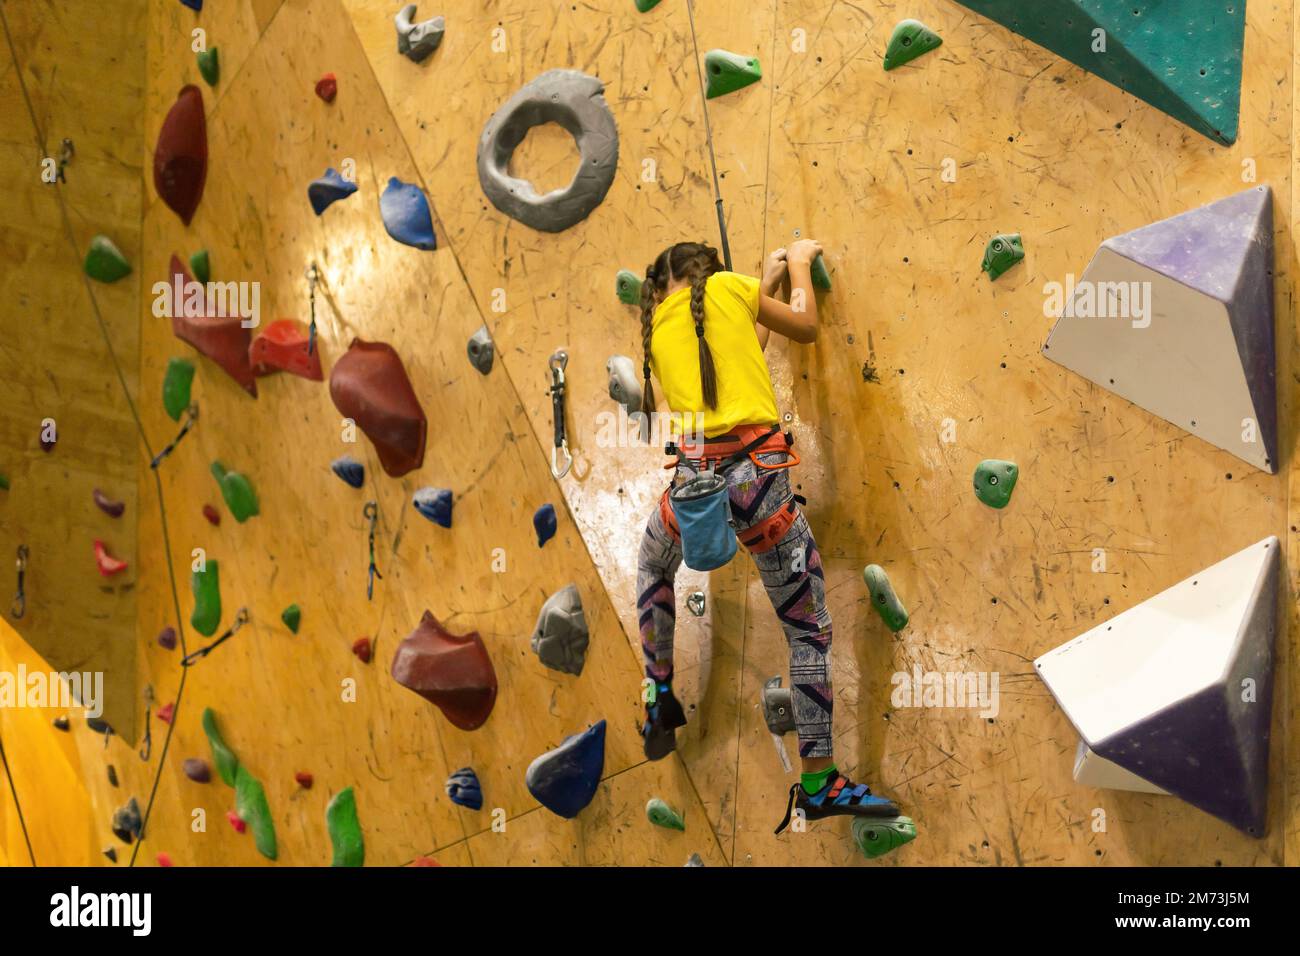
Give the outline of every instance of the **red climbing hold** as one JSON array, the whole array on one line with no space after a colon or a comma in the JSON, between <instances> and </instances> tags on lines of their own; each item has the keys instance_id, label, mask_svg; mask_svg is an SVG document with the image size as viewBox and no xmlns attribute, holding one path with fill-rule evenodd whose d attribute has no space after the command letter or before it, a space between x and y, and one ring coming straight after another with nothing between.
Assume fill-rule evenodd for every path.
<instances>
[{"instance_id":1,"label":"red climbing hold","mask_svg":"<svg viewBox=\"0 0 1300 956\"><path fill-rule=\"evenodd\" d=\"M206 124L202 94L197 86L191 84L183 87L162 125L154 154L154 184L159 197L189 225L203 193L206 176L207 156Z\"/></svg>"},{"instance_id":2,"label":"red climbing hold","mask_svg":"<svg viewBox=\"0 0 1300 956\"><path fill-rule=\"evenodd\" d=\"M220 513L215 507L210 504L205 504L202 509L203 516L214 526L220 525Z\"/></svg>"},{"instance_id":3,"label":"red climbing hold","mask_svg":"<svg viewBox=\"0 0 1300 956\"><path fill-rule=\"evenodd\" d=\"M298 785L304 789L311 789L314 779L311 773L303 771L295 772L294 778Z\"/></svg>"},{"instance_id":4,"label":"red climbing hold","mask_svg":"<svg viewBox=\"0 0 1300 956\"><path fill-rule=\"evenodd\" d=\"M177 255L173 254L170 261L171 286L169 307L174 335L192 346L219 365L253 397L257 396L256 380L249 360L251 334L239 315L229 316L215 303L208 302L204 285L194 282Z\"/></svg>"},{"instance_id":5,"label":"red climbing hold","mask_svg":"<svg viewBox=\"0 0 1300 956\"><path fill-rule=\"evenodd\" d=\"M401 642L394 656L390 672L395 680L440 707L449 721L462 730L473 730L485 723L493 708L497 692L497 677L483 641L475 631L464 635L450 635L426 609L418 627Z\"/></svg>"},{"instance_id":6,"label":"red climbing hold","mask_svg":"<svg viewBox=\"0 0 1300 956\"><path fill-rule=\"evenodd\" d=\"M328 103L332 103L336 97L337 91L337 81L334 73L325 73L317 82L315 88L316 94L323 100Z\"/></svg>"},{"instance_id":7,"label":"red climbing hold","mask_svg":"<svg viewBox=\"0 0 1300 956\"><path fill-rule=\"evenodd\" d=\"M362 662L367 664L371 661L372 653L372 646L369 637L360 637L352 644L352 651Z\"/></svg>"},{"instance_id":8,"label":"red climbing hold","mask_svg":"<svg viewBox=\"0 0 1300 956\"><path fill-rule=\"evenodd\" d=\"M174 714L175 702L170 702L158 708L157 715L158 719L164 723L171 724Z\"/></svg>"},{"instance_id":9,"label":"red climbing hold","mask_svg":"<svg viewBox=\"0 0 1300 956\"><path fill-rule=\"evenodd\" d=\"M97 565L100 574L105 577L114 575L128 568L128 563L113 557L109 554L103 542L99 540L94 540L94 552Z\"/></svg>"},{"instance_id":10,"label":"red climbing hold","mask_svg":"<svg viewBox=\"0 0 1300 956\"><path fill-rule=\"evenodd\" d=\"M282 370L313 381L323 381L323 375L320 363L319 343L309 351L308 331L293 319L280 319L271 323L255 337L250 348L249 359L255 376L264 376Z\"/></svg>"},{"instance_id":11,"label":"red climbing hold","mask_svg":"<svg viewBox=\"0 0 1300 956\"><path fill-rule=\"evenodd\" d=\"M412 867L441 867L441 864L432 858L424 856L418 856L409 865Z\"/></svg>"},{"instance_id":12,"label":"red climbing hold","mask_svg":"<svg viewBox=\"0 0 1300 956\"><path fill-rule=\"evenodd\" d=\"M427 426L426 419L400 358L390 345L353 339L347 352L334 364L330 379L331 398L342 415L355 421L375 446L383 469L390 477L399 477L420 467L423 461Z\"/></svg>"},{"instance_id":13,"label":"red climbing hold","mask_svg":"<svg viewBox=\"0 0 1300 956\"><path fill-rule=\"evenodd\" d=\"M173 867L173 862L169 854L165 852L159 852L156 856L156 862L159 867Z\"/></svg>"},{"instance_id":14,"label":"red climbing hold","mask_svg":"<svg viewBox=\"0 0 1300 956\"><path fill-rule=\"evenodd\" d=\"M246 832L247 827L246 823L235 811L231 810L226 813L227 820L236 831L241 834Z\"/></svg>"}]
</instances>

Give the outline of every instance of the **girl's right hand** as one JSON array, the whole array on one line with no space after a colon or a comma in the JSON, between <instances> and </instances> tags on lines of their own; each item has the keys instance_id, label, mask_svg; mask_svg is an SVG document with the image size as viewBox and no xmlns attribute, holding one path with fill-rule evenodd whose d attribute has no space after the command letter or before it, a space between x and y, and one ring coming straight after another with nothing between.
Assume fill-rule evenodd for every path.
<instances>
[{"instance_id":1,"label":"girl's right hand","mask_svg":"<svg viewBox=\"0 0 1300 956\"><path fill-rule=\"evenodd\" d=\"M809 239L799 239L787 249L787 261L792 264L810 265L824 251L819 241Z\"/></svg>"}]
</instances>

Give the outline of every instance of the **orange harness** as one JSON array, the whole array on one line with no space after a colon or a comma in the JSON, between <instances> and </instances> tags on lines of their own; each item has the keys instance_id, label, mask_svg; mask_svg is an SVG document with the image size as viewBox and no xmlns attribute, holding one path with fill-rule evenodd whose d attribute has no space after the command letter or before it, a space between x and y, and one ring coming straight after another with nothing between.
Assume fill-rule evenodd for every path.
<instances>
[{"instance_id":1,"label":"orange harness","mask_svg":"<svg viewBox=\"0 0 1300 956\"><path fill-rule=\"evenodd\" d=\"M666 451L679 457L668 464L664 468L677 468L683 458L704 467L715 467L771 429L760 426L742 426L729 433L699 442L684 442L679 446L669 445ZM793 496L775 512L737 535L738 539L751 554L763 553L774 547L785 535L798 516L798 504ZM788 433L782 434L778 432L748 454L757 468L768 471L782 470L800 464L800 458L793 450L793 437ZM671 486L660 497L659 506L661 521L674 539L680 541L680 533L669 498ZM774 452L787 452L787 462L775 465L759 462L758 455Z\"/></svg>"}]
</instances>

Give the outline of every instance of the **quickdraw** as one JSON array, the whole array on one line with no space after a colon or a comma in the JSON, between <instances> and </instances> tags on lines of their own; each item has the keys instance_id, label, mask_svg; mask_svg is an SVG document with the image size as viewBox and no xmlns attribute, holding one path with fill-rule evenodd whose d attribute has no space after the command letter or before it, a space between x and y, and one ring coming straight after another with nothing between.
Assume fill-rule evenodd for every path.
<instances>
[{"instance_id":1,"label":"quickdraw","mask_svg":"<svg viewBox=\"0 0 1300 956\"><path fill-rule=\"evenodd\" d=\"M364 504L363 515L369 523L369 559L367 592L368 600L373 600L373 583L376 578L383 579L377 568L374 547L375 532L378 514L377 502L371 501Z\"/></svg>"},{"instance_id":2,"label":"quickdraw","mask_svg":"<svg viewBox=\"0 0 1300 956\"><path fill-rule=\"evenodd\" d=\"M551 385L549 391L552 399L554 426L554 444L551 457L551 468L553 476L557 479L562 479L569 471L574 461L568 446L565 428L565 371L568 359L567 352L561 349L556 351L549 359L549 366L551 377ZM561 468L560 459L563 454L564 463Z\"/></svg>"},{"instance_id":3,"label":"quickdraw","mask_svg":"<svg viewBox=\"0 0 1300 956\"><path fill-rule=\"evenodd\" d=\"M25 583L25 576L29 552L26 544L20 544L17 549L16 563L17 577L17 587L16 594L11 606L11 614L16 621L24 617L26 606Z\"/></svg>"},{"instance_id":4,"label":"quickdraw","mask_svg":"<svg viewBox=\"0 0 1300 956\"><path fill-rule=\"evenodd\" d=\"M231 627L215 640L209 644L183 657L181 661L182 666L187 667L191 666L204 658L219 646L234 636L249 619L247 608L240 608Z\"/></svg>"},{"instance_id":5,"label":"quickdraw","mask_svg":"<svg viewBox=\"0 0 1300 956\"><path fill-rule=\"evenodd\" d=\"M146 705L146 713L144 737L141 749L138 753L141 760L147 762L150 758L152 746L151 727L152 708L155 701L154 691L151 684L146 686L143 694Z\"/></svg>"},{"instance_id":6,"label":"quickdraw","mask_svg":"<svg viewBox=\"0 0 1300 956\"><path fill-rule=\"evenodd\" d=\"M308 349L309 356L313 354L317 332L316 313L316 287L321 275L316 262L312 261L306 273L309 283L310 317Z\"/></svg>"},{"instance_id":7,"label":"quickdraw","mask_svg":"<svg viewBox=\"0 0 1300 956\"><path fill-rule=\"evenodd\" d=\"M156 470L165 458L171 455L180 442L198 420L199 412L198 406L195 402L189 406L186 419L175 439L159 452L151 462L150 468Z\"/></svg>"}]
</instances>

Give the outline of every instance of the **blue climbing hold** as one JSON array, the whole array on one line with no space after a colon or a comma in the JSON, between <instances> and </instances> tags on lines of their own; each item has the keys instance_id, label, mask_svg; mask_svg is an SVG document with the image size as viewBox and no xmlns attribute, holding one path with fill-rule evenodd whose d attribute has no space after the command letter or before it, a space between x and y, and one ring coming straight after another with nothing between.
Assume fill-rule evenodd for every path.
<instances>
[{"instance_id":1,"label":"blue climbing hold","mask_svg":"<svg viewBox=\"0 0 1300 956\"><path fill-rule=\"evenodd\" d=\"M596 793L603 770L605 753L606 720L601 720L583 733L569 737L557 748L542 755L532 762L526 773L526 785L530 793L540 804L559 816L571 819L590 803Z\"/></svg>"},{"instance_id":2,"label":"blue climbing hold","mask_svg":"<svg viewBox=\"0 0 1300 956\"><path fill-rule=\"evenodd\" d=\"M203 0L179 0L183 5L197 12L201 12L203 4Z\"/></svg>"},{"instance_id":3,"label":"blue climbing hold","mask_svg":"<svg viewBox=\"0 0 1300 956\"><path fill-rule=\"evenodd\" d=\"M327 169L324 175L311 183L307 190L309 200L316 215L320 216L330 205L355 193L358 188L356 184L345 179L332 167Z\"/></svg>"},{"instance_id":4,"label":"blue climbing hold","mask_svg":"<svg viewBox=\"0 0 1300 956\"><path fill-rule=\"evenodd\" d=\"M364 466L349 456L345 455L331 462L331 468L335 475L354 488L360 488L364 485L365 473Z\"/></svg>"},{"instance_id":5,"label":"blue climbing hold","mask_svg":"<svg viewBox=\"0 0 1300 956\"><path fill-rule=\"evenodd\" d=\"M450 528L452 524L452 518L453 496L450 490L427 487L419 490L414 495L413 503L418 512L426 518L445 528Z\"/></svg>"},{"instance_id":6,"label":"blue climbing hold","mask_svg":"<svg viewBox=\"0 0 1300 956\"><path fill-rule=\"evenodd\" d=\"M557 519L555 509L552 504L548 503L540 507L535 513L533 521L538 540L538 546L541 547L557 533Z\"/></svg>"},{"instance_id":7,"label":"blue climbing hold","mask_svg":"<svg viewBox=\"0 0 1300 956\"><path fill-rule=\"evenodd\" d=\"M380 205L381 215L387 232L396 241L424 250L436 249L436 242L429 205L425 196L418 186L404 182L392 176L381 198Z\"/></svg>"},{"instance_id":8,"label":"blue climbing hold","mask_svg":"<svg viewBox=\"0 0 1300 956\"><path fill-rule=\"evenodd\" d=\"M479 781L473 769L466 767L458 770L447 779L445 786L447 794L453 803L475 810L481 809L483 805L483 797Z\"/></svg>"}]
</instances>

